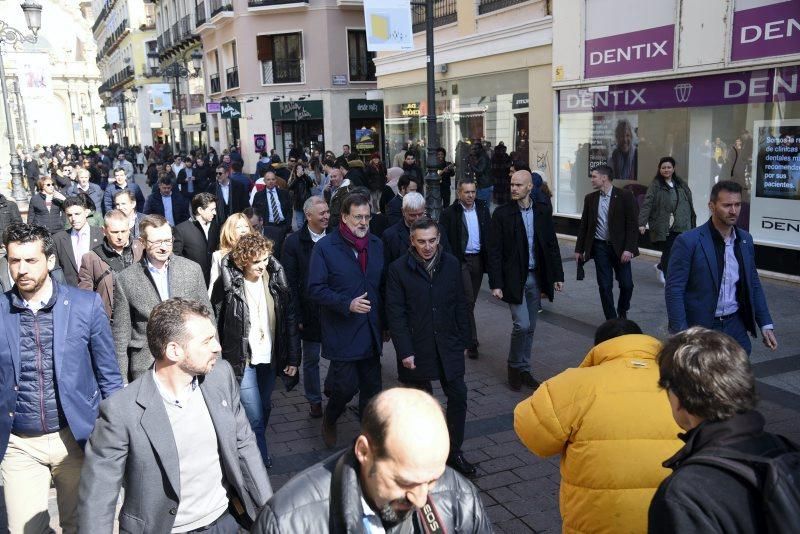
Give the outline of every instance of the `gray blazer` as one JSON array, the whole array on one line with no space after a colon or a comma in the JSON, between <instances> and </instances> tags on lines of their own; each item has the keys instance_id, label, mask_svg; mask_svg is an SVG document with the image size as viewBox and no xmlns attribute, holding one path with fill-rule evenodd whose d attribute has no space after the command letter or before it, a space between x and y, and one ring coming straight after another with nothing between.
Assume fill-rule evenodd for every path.
<instances>
[{"instance_id":1,"label":"gray blazer","mask_svg":"<svg viewBox=\"0 0 800 534\"><path fill-rule=\"evenodd\" d=\"M112 329L120 371L125 382L133 381L149 369L153 362L146 338L146 326L151 311L161 300L153 279L147 267L145 255L141 261L134 264L115 275L112 320ZM168 270L170 298L181 297L198 301L211 310L211 306L201 267L191 260L173 255L169 259Z\"/></svg>"},{"instance_id":2,"label":"gray blazer","mask_svg":"<svg viewBox=\"0 0 800 534\"><path fill-rule=\"evenodd\" d=\"M171 531L180 499L180 483L179 460L171 425L153 374L149 372L100 403L100 413L86 448L79 490L79 533L110 533L113 529L115 511L120 488L124 484L126 489L119 517L119 533L167 533ZM240 402L239 388L231 367L226 361L219 359L211 372L201 379L200 386L215 429L222 468L232 498L238 498L250 520L254 520L259 510L272 495L272 489L251 428Z\"/></svg>"}]
</instances>

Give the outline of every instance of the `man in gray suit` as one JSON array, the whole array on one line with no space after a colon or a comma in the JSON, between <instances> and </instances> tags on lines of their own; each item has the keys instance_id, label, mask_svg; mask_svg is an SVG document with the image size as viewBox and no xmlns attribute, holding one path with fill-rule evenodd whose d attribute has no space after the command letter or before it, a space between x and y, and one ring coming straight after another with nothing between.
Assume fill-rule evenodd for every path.
<instances>
[{"instance_id":1,"label":"man in gray suit","mask_svg":"<svg viewBox=\"0 0 800 534\"><path fill-rule=\"evenodd\" d=\"M195 300L211 309L204 277L201 267L193 261L172 254L173 246L173 235L172 230L165 218L159 215L148 215L143 218L140 224L141 240L145 251L140 262L134 264L120 272L115 278L112 320L112 328L120 370L125 381L133 381L147 371L154 361L146 340L146 329L149 315L156 305L171 298L180 297Z\"/></svg>"},{"instance_id":2,"label":"man in gray suit","mask_svg":"<svg viewBox=\"0 0 800 534\"><path fill-rule=\"evenodd\" d=\"M154 368L100 404L100 414L86 448L79 493L79 532L112 532L119 490L124 484L125 494L119 518L119 532L155 533L204 531L208 534L236 534L239 527L249 528L260 509L272 495L270 483L246 415L241 405L237 380L228 362L218 358L221 348L216 336L216 327L206 305L179 297L158 304L153 310L147 325L147 343L155 357Z\"/></svg>"}]
</instances>

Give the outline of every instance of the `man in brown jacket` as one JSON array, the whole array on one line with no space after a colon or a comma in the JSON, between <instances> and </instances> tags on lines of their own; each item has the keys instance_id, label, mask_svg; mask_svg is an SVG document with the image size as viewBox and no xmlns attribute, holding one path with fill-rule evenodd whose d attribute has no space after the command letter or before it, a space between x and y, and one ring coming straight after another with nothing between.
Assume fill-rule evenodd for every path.
<instances>
[{"instance_id":1,"label":"man in brown jacket","mask_svg":"<svg viewBox=\"0 0 800 534\"><path fill-rule=\"evenodd\" d=\"M102 299L108 318L112 317L114 287L113 274L126 268L141 258L143 249L139 240L130 239L130 228L127 216L121 210L109 210L104 217L104 231L105 237L100 245L91 250L83 256L80 269L78 287L97 292Z\"/></svg>"}]
</instances>

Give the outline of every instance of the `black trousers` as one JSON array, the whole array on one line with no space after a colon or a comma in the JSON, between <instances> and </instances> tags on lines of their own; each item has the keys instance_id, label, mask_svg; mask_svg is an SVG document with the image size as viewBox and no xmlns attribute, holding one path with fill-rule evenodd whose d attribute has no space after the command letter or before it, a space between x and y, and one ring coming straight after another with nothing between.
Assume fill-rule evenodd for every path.
<instances>
[{"instance_id":1,"label":"black trousers","mask_svg":"<svg viewBox=\"0 0 800 534\"><path fill-rule=\"evenodd\" d=\"M345 361L331 360L325 383L330 392L330 397L326 407L325 416L329 422L335 422L346 409L347 405L358 392L359 394L359 414L363 413L364 408L370 399L381 391L382 385L380 357L376 356L367 359L351 361Z\"/></svg>"},{"instance_id":2,"label":"black trousers","mask_svg":"<svg viewBox=\"0 0 800 534\"><path fill-rule=\"evenodd\" d=\"M467 407L467 388L465 384L463 375L450 380L446 379L442 372L439 381L447 400L446 417L450 439L450 455L460 454L464 438ZM422 390L432 394L432 385L430 381L408 381L403 383L408 387Z\"/></svg>"},{"instance_id":3,"label":"black trousers","mask_svg":"<svg viewBox=\"0 0 800 534\"><path fill-rule=\"evenodd\" d=\"M666 240L662 242L654 243L662 253L661 259L658 264L658 267L666 278L667 275L668 267L671 250L675 240L681 233L670 231Z\"/></svg>"},{"instance_id":4,"label":"black trousers","mask_svg":"<svg viewBox=\"0 0 800 534\"><path fill-rule=\"evenodd\" d=\"M472 331L472 349L477 348L478 344L477 330L474 315L474 309L483 278L484 271L484 267L481 255L478 254L474 255L465 255L462 265L462 280L465 297L469 311L470 324Z\"/></svg>"}]
</instances>

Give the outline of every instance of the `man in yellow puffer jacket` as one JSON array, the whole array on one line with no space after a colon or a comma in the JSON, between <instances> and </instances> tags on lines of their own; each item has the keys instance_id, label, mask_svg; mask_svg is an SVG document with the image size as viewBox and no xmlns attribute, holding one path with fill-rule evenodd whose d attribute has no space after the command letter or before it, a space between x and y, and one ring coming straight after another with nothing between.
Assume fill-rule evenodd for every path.
<instances>
[{"instance_id":1,"label":"man in yellow puffer jacket","mask_svg":"<svg viewBox=\"0 0 800 534\"><path fill-rule=\"evenodd\" d=\"M657 339L643 334L636 323L623 319L611 319L600 326L595 335L595 345L577 369L568 369L542 384L530 398L519 403L515 409L514 428L521 440L532 452L543 457L561 453L560 509L564 533L642 533L647 531L647 513L650 502L659 484L671 472L660 465L683 445L676 435L682 430L674 423L666 394L658 387L659 371L655 359L662 345Z\"/></svg>"}]
</instances>

